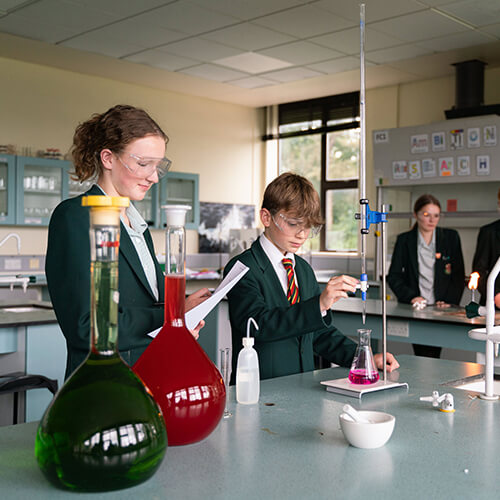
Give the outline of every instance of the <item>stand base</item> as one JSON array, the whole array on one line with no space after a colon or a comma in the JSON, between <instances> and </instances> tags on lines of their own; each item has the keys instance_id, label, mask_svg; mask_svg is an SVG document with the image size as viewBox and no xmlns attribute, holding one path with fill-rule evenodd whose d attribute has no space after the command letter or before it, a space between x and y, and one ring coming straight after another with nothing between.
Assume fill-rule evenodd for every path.
<instances>
[{"instance_id":1,"label":"stand base","mask_svg":"<svg viewBox=\"0 0 500 500\"><path fill-rule=\"evenodd\" d=\"M479 394L479 398L482 399L489 401L495 401L499 399L499 396L497 395L488 396L485 394Z\"/></svg>"},{"instance_id":2,"label":"stand base","mask_svg":"<svg viewBox=\"0 0 500 500\"><path fill-rule=\"evenodd\" d=\"M369 384L365 385L361 384L352 384L347 377L342 379L338 379L320 382L321 384L326 386L327 391L336 393L351 397L355 397L359 399L365 394L400 387L406 387L408 390L408 384L381 380L373 384Z\"/></svg>"}]
</instances>

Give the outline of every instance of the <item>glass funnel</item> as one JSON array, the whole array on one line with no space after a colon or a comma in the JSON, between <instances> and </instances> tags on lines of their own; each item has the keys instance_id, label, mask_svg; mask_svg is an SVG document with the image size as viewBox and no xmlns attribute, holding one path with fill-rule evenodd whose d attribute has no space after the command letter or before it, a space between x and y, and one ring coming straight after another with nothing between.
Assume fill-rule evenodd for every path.
<instances>
[{"instance_id":1,"label":"glass funnel","mask_svg":"<svg viewBox=\"0 0 500 500\"><path fill-rule=\"evenodd\" d=\"M121 358L118 351L118 263L120 225L120 209L129 205L128 198L97 196L83 197L82 205L90 207L91 274L90 321L91 338L89 355L58 392L43 416L37 431L35 453L39 467L50 482L59 487L77 491L103 491L119 489L136 485L151 477L161 464L167 448L167 436L161 411L146 387Z\"/></svg>"},{"instance_id":2,"label":"glass funnel","mask_svg":"<svg viewBox=\"0 0 500 500\"><path fill-rule=\"evenodd\" d=\"M379 374L377 369L375 363L370 343L371 331L370 329L358 329L358 345L356 349L351 368L348 377L349 381L354 384L373 384L379 380Z\"/></svg>"},{"instance_id":3,"label":"glass funnel","mask_svg":"<svg viewBox=\"0 0 500 500\"><path fill-rule=\"evenodd\" d=\"M148 386L162 409L168 433L169 445L182 445L197 442L208 436L215 428L222 417L225 408L226 392L223 379L216 367L186 327L184 322L185 308L185 214L190 207L182 205L166 205L167 226L166 235L165 296L165 321L161 330L134 365L133 369Z\"/></svg>"}]
</instances>

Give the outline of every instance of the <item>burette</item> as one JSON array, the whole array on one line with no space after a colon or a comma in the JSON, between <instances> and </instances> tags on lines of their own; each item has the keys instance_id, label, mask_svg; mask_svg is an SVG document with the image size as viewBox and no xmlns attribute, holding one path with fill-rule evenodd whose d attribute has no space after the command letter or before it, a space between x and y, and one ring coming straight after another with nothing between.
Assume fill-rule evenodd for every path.
<instances>
[{"instance_id":1,"label":"burette","mask_svg":"<svg viewBox=\"0 0 500 500\"><path fill-rule=\"evenodd\" d=\"M361 2L360 7L360 163L360 212L355 217L360 220L361 246L361 267L360 284L362 303L362 322L365 326L366 318L366 305L368 285L366 263L366 239L371 224L377 224L382 223L382 241L383 253L385 246L385 229L383 223L387 221L386 212L379 212L370 210L369 201L366 196L366 109L365 58L365 4ZM383 254L382 289L383 327L383 350L384 382L386 379L386 312L385 303L386 299L385 280L385 262L386 256Z\"/></svg>"},{"instance_id":2,"label":"burette","mask_svg":"<svg viewBox=\"0 0 500 500\"><path fill-rule=\"evenodd\" d=\"M364 326L366 319L366 298L368 285L366 267L366 236L368 233L367 220L366 222L368 201L366 198L366 124L365 85L365 5L363 2L360 6L360 193L359 191L360 199L361 237L361 269L360 282L362 302L362 321Z\"/></svg>"}]
</instances>

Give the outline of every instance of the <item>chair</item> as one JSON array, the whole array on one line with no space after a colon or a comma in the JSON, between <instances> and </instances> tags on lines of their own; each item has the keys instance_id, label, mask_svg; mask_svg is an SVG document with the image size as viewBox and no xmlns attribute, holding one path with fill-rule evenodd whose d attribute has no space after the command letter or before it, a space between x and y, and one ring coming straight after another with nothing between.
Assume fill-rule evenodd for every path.
<instances>
[{"instance_id":1,"label":"chair","mask_svg":"<svg viewBox=\"0 0 500 500\"><path fill-rule=\"evenodd\" d=\"M24 392L28 390L42 388L47 388L53 395L58 391L58 381L54 379L50 379L42 375L25 374L22 372L9 373L11 374L0 375L0 395L3 394L14 393L13 414L13 424L18 424L18 398L19 392Z\"/></svg>"}]
</instances>

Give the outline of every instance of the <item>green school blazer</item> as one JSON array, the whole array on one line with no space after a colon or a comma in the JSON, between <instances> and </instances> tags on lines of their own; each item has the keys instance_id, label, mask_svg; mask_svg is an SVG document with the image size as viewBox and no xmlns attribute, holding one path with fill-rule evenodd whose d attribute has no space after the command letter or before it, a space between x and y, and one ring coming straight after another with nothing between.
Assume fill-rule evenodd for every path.
<instances>
[{"instance_id":1,"label":"green school blazer","mask_svg":"<svg viewBox=\"0 0 500 500\"><path fill-rule=\"evenodd\" d=\"M485 306L487 291L487 282L489 274L498 259L500 255L500 219L480 228L472 265L472 270L480 274L478 285L478 290L481 295L480 304ZM494 295L500 292L500 277L495 280Z\"/></svg>"},{"instance_id":2,"label":"green school blazer","mask_svg":"<svg viewBox=\"0 0 500 500\"><path fill-rule=\"evenodd\" d=\"M233 384L235 379L237 357L242 346L242 339L245 335L248 318L253 317L260 329L256 331L253 327L251 335L255 337L255 348L259 355L260 377L264 379L314 370L314 353L318 354L329 361L350 368L357 344L346 337L333 326L334 316L331 310L322 318L319 303L320 289L312 269L306 261L299 256L295 257L295 270L299 284L300 302L291 306L288 301L274 269L257 239L250 248L232 259L225 267L224 274L228 273L238 259L250 269L228 294L229 314L232 332L233 355L232 359L233 373L232 378Z\"/></svg>"},{"instance_id":3,"label":"green school blazer","mask_svg":"<svg viewBox=\"0 0 500 500\"><path fill-rule=\"evenodd\" d=\"M49 225L47 250L45 268L49 293L58 322L66 339L68 354L66 368L66 378L85 360L90 348L90 263L89 208L81 206L82 197L88 195L102 195L98 186L93 186L87 193L60 203L53 212ZM147 333L163 325L163 306L158 304L164 301L164 276L155 255L152 239L149 230L145 231L144 236L156 267L159 295L158 303L151 290L136 250L122 223L119 256L119 303L118 322L119 328L118 345L120 353L127 363L133 364L139 357L152 340Z\"/></svg>"}]
</instances>

